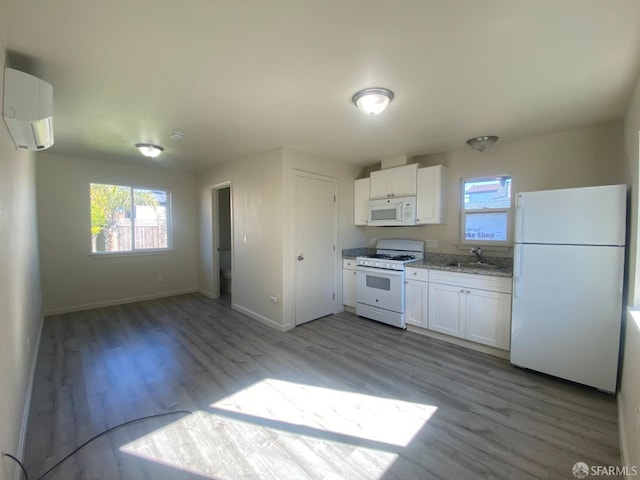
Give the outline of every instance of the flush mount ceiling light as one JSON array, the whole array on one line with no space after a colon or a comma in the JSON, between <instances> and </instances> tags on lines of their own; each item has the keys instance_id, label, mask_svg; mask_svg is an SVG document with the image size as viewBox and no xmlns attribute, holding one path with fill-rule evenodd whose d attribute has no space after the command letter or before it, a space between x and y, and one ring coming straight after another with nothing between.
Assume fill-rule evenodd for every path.
<instances>
[{"instance_id":1,"label":"flush mount ceiling light","mask_svg":"<svg viewBox=\"0 0 640 480\"><path fill-rule=\"evenodd\" d=\"M493 145L500 138L497 136L479 136L481 137L476 137L469 139L466 143L472 148L478 151L482 152Z\"/></svg>"},{"instance_id":2,"label":"flush mount ceiling light","mask_svg":"<svg viewBox=\"0 0 640 480\"><path fill-rule=\"evenodd\" d=\"M365 114L370 116L377 115L383 112L394 98L394 94L391 90L384 88L377 87L375 88L369 88L361 90L355 93L352 98L353 103L357 106L359 110Z\"/></svg>"},{"instance_id":3,"label":"flush mount ceiling light","mask_svg":"<svg viewBox=\"0 0 640 480\"><path fill-rule=\"evenodd\" d=\"M164 148L160 146L152 144L142 143L138 143L134 145L140 152L143 155L150 158L155 158L159 156L163 152Z\"/></svg>"}]
</instances>

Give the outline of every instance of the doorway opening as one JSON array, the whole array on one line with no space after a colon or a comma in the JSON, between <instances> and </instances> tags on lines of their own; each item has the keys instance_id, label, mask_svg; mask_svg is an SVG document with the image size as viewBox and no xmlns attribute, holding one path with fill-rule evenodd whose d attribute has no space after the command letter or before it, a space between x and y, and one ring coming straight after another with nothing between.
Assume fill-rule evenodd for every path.
<instances>
[{"instance_id":1,"label":"doorway opening","mask_svg":"<svg viewBox=\"0 0 640 480\"><path fill-rule=\"evenodd\" d=\"M231 196L231 188L229 184L214 188L212 193L214 226L214 252L217 258L213 263L214 267L214 284L217 284L217 292L219 297L230 302L233 290L232 285L233 272L232 265L232 219Z\"/></svg>"}]
</instances>

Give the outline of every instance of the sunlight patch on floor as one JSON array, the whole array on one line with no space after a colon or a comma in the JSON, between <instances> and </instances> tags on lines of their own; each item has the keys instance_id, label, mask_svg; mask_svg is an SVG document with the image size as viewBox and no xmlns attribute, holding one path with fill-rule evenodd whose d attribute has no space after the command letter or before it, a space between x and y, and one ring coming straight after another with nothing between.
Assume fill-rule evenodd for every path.
<instances>
[{"instance_id":1,"label":"sunlight patch on floor","mask_svg":"<svg viewBox=\"0 0 640 480\"><path fill-rule=\"evenodd\" d=\"M297 425L303 425L325 431L406 447L416 433L433 414L437 407L398 400L272 379L266 379L211 405L214 408Z\"/></svg>"},{"instance_id":2,"label":"sunlight patch on floor","mask_svg":"<svg viewBox=\"0 0 640 480\"><path fill-rule=\"evenodd\" d=\"M197 412L121 447L123 452L209 478L228 479L252 478L295 479L317 478L379 479L438 408L434 406L272 379L266 379L210 405L212 410Z\"/></svg>"}]
</instances>

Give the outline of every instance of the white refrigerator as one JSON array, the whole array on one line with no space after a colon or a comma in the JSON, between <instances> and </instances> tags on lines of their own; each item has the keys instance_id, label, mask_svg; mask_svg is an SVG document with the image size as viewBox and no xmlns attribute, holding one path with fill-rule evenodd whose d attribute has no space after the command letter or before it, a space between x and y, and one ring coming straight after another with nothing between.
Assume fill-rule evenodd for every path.
<instances>
[{"instance_id":1,"label":"white refrigerator","mask_svg":"<svg viewBox=\"0 0 640 480\"><path fill-rule=\"evenodd\" d=\"M512 324L510 359L512 364L611 392L616 390L621 323L625 241L626 205L627 201L626 184L522 193L518 194L516 200L515 243L513 280Z\"/></svg>"}]
</instances>

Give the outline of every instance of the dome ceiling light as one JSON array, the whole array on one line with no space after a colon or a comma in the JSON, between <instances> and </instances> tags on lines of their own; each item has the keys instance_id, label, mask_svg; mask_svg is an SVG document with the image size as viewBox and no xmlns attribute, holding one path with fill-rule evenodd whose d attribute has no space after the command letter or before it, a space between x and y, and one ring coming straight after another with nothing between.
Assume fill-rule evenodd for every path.
<instances>
[{"instance_id":1,"label":"dome ceiling light","mask_svg":"<svg viewBox=\"0 0 640 480\"><path fill-rule=\"evenodd\" d=\"M140 153L146 157L153 158L157 157L163 152L164 148L160 146L152 144L142 143L138 143L134 145L140 152Z\"/></svg>"},{"instance_id":2,"label":"dome ceiling light","mask_svg":"<svg viewBox=\"0 0 640 480\"><path fill-rule=\"evenodd\" d=\"M385 88L377 87L375 88L369 88L361 90L355 93L352 98L352 102L357 106L360 111L369 116L377 115L383 112L394 98L394 93L390 90Z\"/></svg>"},{"instance_id":3,"label":"dome ceiling light","mask_svg":"<svg viewBox=\"0 0 640 480\"><path fill-rule=\"evenodd\" d=\"M466 143L475 150L482 152L496 143L499 138L498 136L480 136L469 139Z\"/></svg>"}]
</instances>

